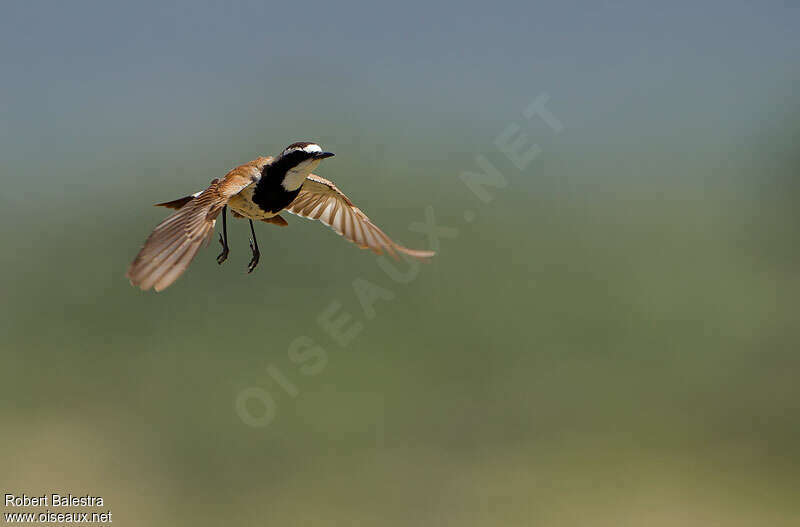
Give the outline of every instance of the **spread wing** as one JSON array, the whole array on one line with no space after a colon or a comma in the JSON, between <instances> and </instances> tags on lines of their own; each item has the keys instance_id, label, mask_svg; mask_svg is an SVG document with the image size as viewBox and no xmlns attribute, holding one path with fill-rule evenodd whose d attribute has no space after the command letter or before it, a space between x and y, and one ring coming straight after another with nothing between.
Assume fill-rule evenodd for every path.
<instances>
[{"instance_id":1,"label":"spread wing","mask_svg":"<svg viewBox=\"0 0 800 527\"><path fill-rule=\"evenodd\" d=\"M229 199L251 183L260 176L260 169L256 161L234 168L222 180L214 179L208 188L183 203L177 211L157 225L130 266L126 275L131 284L145 290L153 288L157 291L161 291L176 281L186 269L200 248L207 244L213 231L217 217Z\"/></svg>"},{"instance_id":2,"label":"spread wing","mask_svg":"<svg viewBox=\"0 0 800 527\"><path fill-rule=\"evenodd\" d=\"M332 182L311 173L304 182L298 195L286 210L291 213L306 218L318 220L329 226L338 233L362 248L370 249L377 254L382 254L384 250L397 259L397 251L421 259L432 257L435 253L431 251L409 249L393 241L341 192Z\"/></svg>"}]
</instances>

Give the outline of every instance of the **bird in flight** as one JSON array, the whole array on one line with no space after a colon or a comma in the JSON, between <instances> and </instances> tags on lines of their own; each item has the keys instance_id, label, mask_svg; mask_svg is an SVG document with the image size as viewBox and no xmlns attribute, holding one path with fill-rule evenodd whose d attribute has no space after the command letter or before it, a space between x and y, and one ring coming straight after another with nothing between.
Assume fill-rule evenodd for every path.
<instances>
[{"instance_id":1,"label":"bird in flight","mask_svg":"<svg viewBox=\"0 0 800 527\"><path fill-rule=\"evenodd\" d=\"M252 258L248 266L249 274L259 263L260 253L253 225L253 219L279 226L289 225L280 213L284 211L303 217L320 221L360 247L382 255L384 251L396 258L401 253L424 260L433 256L435 252L409 249L393 241L341 192L334 183L311 173L324 159L334 156L313 142L297 142L287 146L278 157L259 157L230 171L221 179L213 179L207 189L182 198L156 205L178 210L155 227L125 274L132 284L144 290L162 291L176 281L186 269L200 248L208 244L218 217L222 213L222 232L218 238L223 249L216 259L220 265L227 259L229 252L227 236L227 208L237 218L247 218L250 225Z\"/></svg>"}]
</instances>

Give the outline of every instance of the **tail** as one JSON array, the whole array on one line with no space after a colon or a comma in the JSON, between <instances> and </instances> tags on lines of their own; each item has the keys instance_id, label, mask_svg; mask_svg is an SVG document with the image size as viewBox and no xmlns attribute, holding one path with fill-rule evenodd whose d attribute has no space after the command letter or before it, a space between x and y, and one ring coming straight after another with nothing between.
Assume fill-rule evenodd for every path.
<instances>
[{"instance_id":1,"label":"tail","mask_svg":"<svg viewBox=\"0 0 800 527\"><path fill-rule=\"evenodd\" d=\"M159 206L168 208L173 209L180 209L193 200L202 193L198 192L191 195L180 198L172 201L160 203L155 204L154 206Z\"/></svg>"}]
</instances>

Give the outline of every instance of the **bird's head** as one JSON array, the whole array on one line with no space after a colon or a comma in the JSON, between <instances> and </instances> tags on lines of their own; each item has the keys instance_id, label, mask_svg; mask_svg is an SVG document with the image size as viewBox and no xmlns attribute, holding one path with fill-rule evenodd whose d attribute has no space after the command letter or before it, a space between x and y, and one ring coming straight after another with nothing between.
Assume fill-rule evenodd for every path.
<instances>
[{"instance_id":1,"label":"bird's head","mask_svg":"<svg viewBox=\"0 0 800 527\"><path fill-rule=\"evenodd\" d=\"M319 164L323 159L334 156L333 153L324 151L318 144L310 142L295 142L284 149L278 157L272 164L271 170L279 170L284 172L282 184L286 190L295 190L300 187L305 179Z\"/></svg>"}]
</instances>

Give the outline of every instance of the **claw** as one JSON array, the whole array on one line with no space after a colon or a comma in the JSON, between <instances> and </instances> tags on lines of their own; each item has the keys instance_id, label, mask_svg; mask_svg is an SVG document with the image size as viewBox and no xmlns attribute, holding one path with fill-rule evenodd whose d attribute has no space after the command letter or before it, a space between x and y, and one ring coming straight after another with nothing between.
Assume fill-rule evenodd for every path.
<instances>
[{"instance_id":1,"label":"claw","mask_svg":"<svg viewBox=\"0 0 800 527\"><path fill-rule=\"evenodd\" d=\"M224 241L222 236L220 233L219 238L219 242L222 247L222 251L217 257L217 262L221 265L225 261L226 261L229 253L229 249L227 245Z\"/></svg>"},{"instance_id":2,"label":"claw","mask_svg":"<svg viewBox=\"0 0 800 527\"><path fill-rule=\"evenodd\" d=\"M254 270L258 263L260 258L260 252L257 247L254 243L252 239L249 240L249 245L252 252L252 258L249 263L247 272L250 273Z\"/></svg>"}]
</instances>

